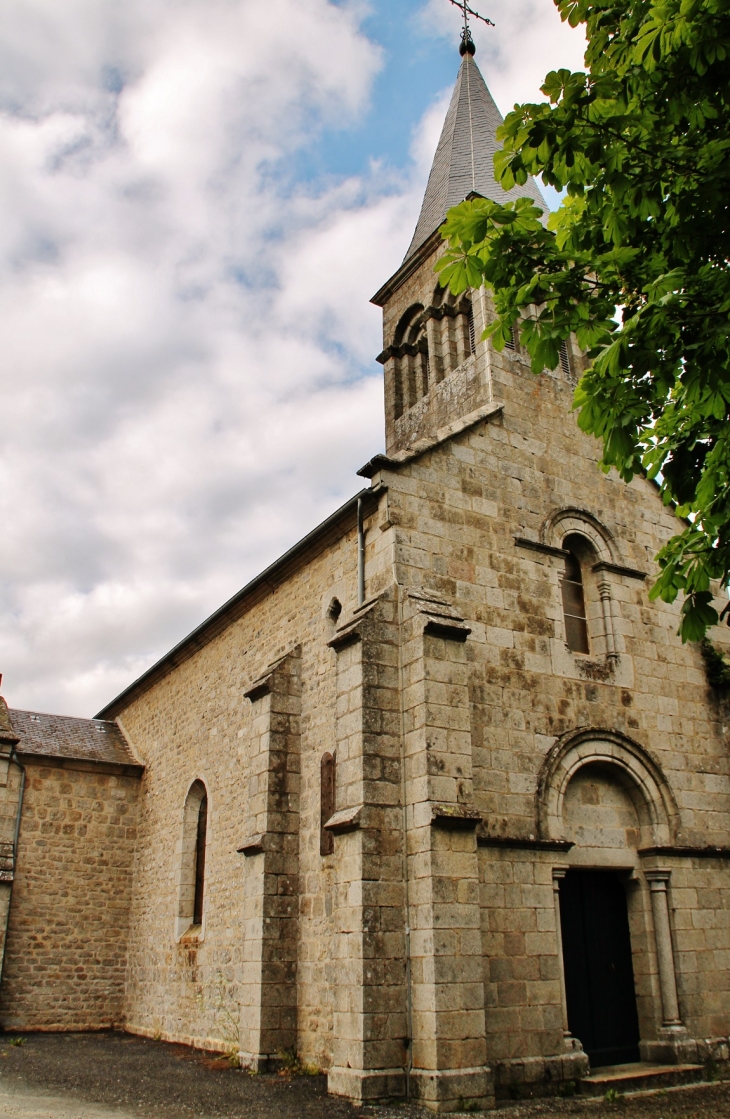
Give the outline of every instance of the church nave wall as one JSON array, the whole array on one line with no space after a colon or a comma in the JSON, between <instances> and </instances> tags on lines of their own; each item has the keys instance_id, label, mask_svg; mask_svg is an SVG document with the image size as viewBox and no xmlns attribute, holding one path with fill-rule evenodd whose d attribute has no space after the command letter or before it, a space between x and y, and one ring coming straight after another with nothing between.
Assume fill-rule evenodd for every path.
<instances>
[{"instance_id":1,"label":"church nave wall","mask_svg":"<svg viewBox=\"0 0 730 1119\"><path fill-rule=\"evenodd\" d=\"M297 909L296 994L297 1036L292 1046L304 1061L327 1069L332 1059L334 960L332 933L336 891L336 856L320 856L320 765L322 754L335 749L335 651L327 645L337 626L329 611L335 598L342 604L342 620L351 615L357 603L355 531L348 530L246 612L125 710L119 720L146 765L131 921L126 1007L127 1029L225 1051L239 1050L245 1028L238 1013L256 968L249 932L279 871L273 862L262 880L257 878L259 863L274 856L237 850L256 835L260 820L250 792L263 781L260 767L252 771L257 704L245 692L276 661L301 645L300 748L298 782L298 883L278 877L283 906ZM208 797L208 843L206 855L203 928L179 936L175 924L178 902L183 808L188 790L196 779L204 784ZM368 588L386 578L388 559L387 534L380 532L378 510L367 518ZM270 727L278 733L277 715ZM267 919L279 920L272 908Z\"/></svg>"}]
</instances>

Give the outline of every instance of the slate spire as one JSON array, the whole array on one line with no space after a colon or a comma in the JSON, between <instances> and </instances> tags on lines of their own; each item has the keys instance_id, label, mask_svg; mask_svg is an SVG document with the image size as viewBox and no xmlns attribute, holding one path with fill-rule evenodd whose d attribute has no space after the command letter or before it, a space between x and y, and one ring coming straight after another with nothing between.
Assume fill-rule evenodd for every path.
<instances>
[{"instance_id":1,"label":"slate spire","mask_svg":"<svg viewBox=\"0 0 730 1119\"><path fill-rule=\"evenodd\" d=\"M503 119L474 60L474 49L471 42L462 52L462 62L435 156L415 233L404 260L408 259L444 221L448 210L474 192L502 203L526 196L533 198L547 214L547 206L532 178L524 185L505 192L494 176L493 156L499 146L494 135Z\"/></svg>"}]
</instances>

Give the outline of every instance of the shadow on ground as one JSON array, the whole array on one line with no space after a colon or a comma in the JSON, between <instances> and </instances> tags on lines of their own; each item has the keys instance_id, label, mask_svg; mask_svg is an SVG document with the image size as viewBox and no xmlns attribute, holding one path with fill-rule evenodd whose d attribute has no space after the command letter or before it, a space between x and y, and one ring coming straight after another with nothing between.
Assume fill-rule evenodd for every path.
<instances>
[{"instance_id":1,"label":"shadow on ground","mask_svg":"<svg viewBox=\"0 0 730 1119\"><path fill-rule=\"evenodd\" d=\"M429 1113L400 1102L376 1107L353 1106L327 1094L325 1076L253 1076L232 1067L226 1059L185 1047L114 1032L101 1033L0 1035L0 1113L3 1099L13 1117L73 1119L76 1115L95 1118L94 1108L115 1110L120 1119L310 1119L418 1119ZM583 1119L730 1119L730 1082L709 1086L667 1091L659 1095L621 1099L617 1101L547 1100L508 1104L499 1107L499 1119L531 1119L538 1116Z\"/></svg>"}]
</instances>

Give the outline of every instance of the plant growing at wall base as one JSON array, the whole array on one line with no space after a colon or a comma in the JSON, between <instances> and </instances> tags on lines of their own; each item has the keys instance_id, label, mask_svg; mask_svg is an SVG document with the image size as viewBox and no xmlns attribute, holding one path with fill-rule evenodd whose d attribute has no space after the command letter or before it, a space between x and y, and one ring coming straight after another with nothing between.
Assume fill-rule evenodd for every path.
<instances>
[{"instance_id":1,"label":"plant growing at wall base","mask_svg":"<svg viewBox=\"0 0 730 1119\"><path fill-rule=\"evenodd\" d=\"M656 556L661 572L650 594L671 603L682 591L681 640L699 640L719 618L712 604L711 581L727 585L730 574L730 118L730 6L727 0L555 0L562 19L587 31L586 72L552 71L542 87L547 102L516 106L497 134L504 148L495 155L495 173L507 189L535 174L567 195L546 226L531 199L502 204L477 197L450 210L442 232L449 246L436 268L455 294L484 283L493 290L497 317L485 332L499 351L508 343L517 324L535 374L558 365L560 344L573 334L591 362L574 393L580 429L603 440L603 469L615 468L626 482L642 471L658 482L663 501L687 520Z\"/></svg>"}]
</instances>

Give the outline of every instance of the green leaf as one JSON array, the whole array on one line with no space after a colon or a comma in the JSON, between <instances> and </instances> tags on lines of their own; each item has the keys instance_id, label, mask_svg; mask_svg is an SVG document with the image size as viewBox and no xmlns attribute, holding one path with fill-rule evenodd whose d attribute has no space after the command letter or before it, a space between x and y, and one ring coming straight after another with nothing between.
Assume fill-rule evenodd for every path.
<instances>
[{"instance_id":1,"label":"green leaf","mask_svg":"<svg viewBox=\"0 0 730 1119\"><path fill-rule=\"evenodd\" d=\"M660 500L677 515L676 531L656 556L661 572L650 594L668 603L685 594L687 605L681 619L682 638L694 640L715 620L715 609L705 597L730 581L730 246L727 200L730 195L730 2L714 0L556 0L562 20L586 27L585 71L554 70L545 77L543 103L516 105L499 130L494 176L507 188L526 181L529 173L566 194L546 223L530 198L502 204L483 198L455 207L442 227L448 245L439 267L440 280L457 293L483 284L490 289L496 316L486 332L495 347L503 346L513 323L521 321L521 345L535 374L558 366L560 344L571 335L585 353L585 371L573 396L578 428L602 441L601 470L615 469L626 482L642 470L658 483Z\"/></svg>"}]
</instances>

